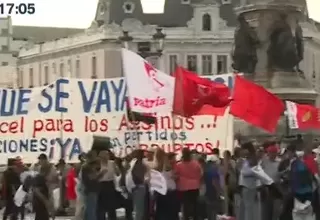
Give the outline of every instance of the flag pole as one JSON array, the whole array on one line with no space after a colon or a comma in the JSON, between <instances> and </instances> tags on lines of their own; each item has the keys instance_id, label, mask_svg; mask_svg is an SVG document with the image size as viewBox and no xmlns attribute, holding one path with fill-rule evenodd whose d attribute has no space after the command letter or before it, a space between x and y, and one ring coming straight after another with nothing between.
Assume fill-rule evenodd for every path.
<instances>
[{"instance_id":1,"label":"flag pole","mask_svg":"<svg viewBox=\"0 0 320 220\"><path fill-rule=\"evenodd\" d=\"M181 104L183 109L184 105L184 98L183 85L183 81L181 81L181 83L177 86L179 86L178 89L179 91L182 95ZM172 129L175 134L175 128L176 122L175 124L176 118L176 117L180 117L181 116L174 114L172 111L172 121L173 121L172 123L173 129ZM180 79L182 76L181 70L178 65L179 64L175 63L176 68L176 72L178 75ZM175 140L172 140L173 148L175 145ZM183 140L181 140L181 144L183 145ZM175 101L175 93L174 95L174 103ZM175 86L177 85L175 82ZM176 91L176 89L173 90ZM183 126L182 129L184 129Z\"/></svg>"},{"instance_id":2,"label":"flag pole","mask_svg":"<svg viewBox=\"0 0 320 220\"><path fill-rule=\"evenodd\" d=\"M140 141L138 137L138 130L137 126L135 122L136 122L136 118L132 111L131 111L129 99L129 96L127 96L126 103L126 113L127 117L126 124L128 129L129 127L130 135L131 139L132 137L132 136L131 132L135 133L137 138L138 149L140 146ZM122 62L121 69L121 75L124 76L123 61L123 59L121 59L121 64ZM125 144L124 154L126 155L123 156L127 156L126 153L127 146L126 145L128 144ZM132 149L136 148L136 146L132 146ZM132 123L130 123L130 118L132 119ZM133 139L132 141L132 145L134 143ZM132 126L132 128L130 124L134 125ZM126 91L128 92L128 88ZM119 155L120 157L123 155Z\"/></svg>"},{"instance_id":3,"label":"flag pole","mask_svg":"<svg viewBox=\"0 0 320 220\"><path fill-rule=\"evenodd\" d=\"M136 132L138 147L139 149L140 145L140 141L138 138L138 130L137 126L135 122L136 118L132 111L131 112L130 104L128 101L128 96L126 102L127 118L127 129L129 126L129 130L132 131L132 130ZM133 39L134 38L129 35L128 31L123 31L123 36L119 37L120 42L121 41L123 50L124 49L129 49L129 44ZM121 58L122 56L121 63L122 63L121 67L121 76L124 76L124 67L123 63L122 50L121 53ZM133 127L132 129L129 122L128 124L129 118L130 116L133 122ZM126 152L126 147L125 149L125 154ZM130 133L131 137L133 136ZM127 90L128 92L128 89ZM132 147L133 149L133 146Z\"/></svg>"},{"instance_id":4,"label":"flag pole","mask_svg":"<svg viewBox=\"0 0 320 220\"><path fill-rule=\"evenodd\" d=\"M131 109L130 104L130 103L127 98L127 102L128 102L126 107L128 108L127 111L128 116L132 119L132 123L129 119L127 122L127 128L129 125L129 130L133 132L134 133L135 133L137 140L136 139L138 146L139 149L140 147L140 139L138 137L138 130L136 118L134 114ZM134 125L131 128L130 124ZM132 134L130 135L132 139L133 139ZM132 148L137 148L134 146L132 146ZM131 141L134 142L133 140ZM129 120L129 124L128 122Z\"/></svg>"},{"instance_id":5,"label":"flag pole","mask_svg":"<svg viewBox=\"0 0 320 220\"><path fill-rule=\"evenodd\" d=\"M175 117L176 117L173 111L171 111L172 125L172 132L175 133ZM175 141L176 140L172 139L172 148L174 151L175 147ZM174 93L173 106L175 102L175 88L174 89ZM177 68L177 63L175 63L175 68ZM176 80L174 85L175 86L176 86ZM172 72L171 74L174 78L175 76L172 75Z\"/></svg>"},{"instance_id":6,"label":"flag pole","mask_svg":"<svg viewBox=\"0 0 320 220\"><path fill-rule=\"evenodd\" d=\"M229 196L228 192L229 192L228 186L225 181L226 180L226 176L229 168L229 164L226 162L228 162L224 156L223 160L224 166L224 178L223 182L224 194L224 204L225 206L224 211L226 215L229 213ZM227 134L229 133L229 129L230 111L230 107L227 108L229 108L229 112L227 112L227 123L226 130ZM229 95L233 96L234 88L234 84L233 84L231 90L231 94ZM229 135L226 135L225 139L225 143L227 144ZM233 136L233 137L232 147L234 152L234 134ZM232 121L232 132L233 130L233 125L234 121ZM233 77L233 81L234 83L234 75Z\"/></svg>"}]
</instances>

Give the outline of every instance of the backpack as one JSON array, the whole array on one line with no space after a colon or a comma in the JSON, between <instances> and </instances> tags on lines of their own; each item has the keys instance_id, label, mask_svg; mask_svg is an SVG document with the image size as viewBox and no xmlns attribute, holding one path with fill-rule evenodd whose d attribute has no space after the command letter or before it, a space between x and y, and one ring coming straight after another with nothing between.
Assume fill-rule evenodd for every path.
<instances>
[{"instance_id":1,"label":"backpack","mask_svg":"<svg viewBox=\"0 0 320 220\"><path fill-rule=\"evenodd\" d=\"M294 194L301 194L312 193L313 189L313 176L304 162L299 159L295 159L291 164L290 169L290 177L291 189Z\"/></svg>"}]
</instances>

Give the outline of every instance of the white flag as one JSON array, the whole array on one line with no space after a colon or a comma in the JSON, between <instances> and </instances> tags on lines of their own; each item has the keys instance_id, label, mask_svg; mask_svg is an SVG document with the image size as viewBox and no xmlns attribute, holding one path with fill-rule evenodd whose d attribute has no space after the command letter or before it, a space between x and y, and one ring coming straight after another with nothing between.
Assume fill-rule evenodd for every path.
<instances>
[{"instance_id":1,"label":"white flag","mask_svg":"<svg viewBox=\"0 0 320 220\"><path fill-rule=\"evenodd\" d=\"M173 99L174 95L174 89L175 79L171 76L160 71L156 69L149 63L137 54L131 51L122 48L123 68L128 90L128 96L131 110L136 112L147 113L168 113L172 112Z\"/></svg>"},{"instance_id":2,"label":"white flag","mask_svg":"<svg viewBox=\"0 0 320 220\"><path fill-rule=\"evenodd\" d=\"M291 129L295 129L299 128L298 123L298 119L297 117L298 111L296 103L290 101L286 101L286 113L288 120L288 124Z\"/></svg>"}]
</instances>

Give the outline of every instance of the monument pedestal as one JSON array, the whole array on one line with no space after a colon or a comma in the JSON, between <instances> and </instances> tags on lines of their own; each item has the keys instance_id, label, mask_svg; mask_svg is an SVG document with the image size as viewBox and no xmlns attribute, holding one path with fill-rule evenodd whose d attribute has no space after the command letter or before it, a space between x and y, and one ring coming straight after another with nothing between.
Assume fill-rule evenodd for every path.
<instances>
[{"instance_id":1,"label":"monument pedestal","mask_svg":"<svg viewBox=\"0 0 320 220\"><path fill-rule=\"evenodd\" d=\"M317 97L317 94L310 84L300 73L296 72L290 72L276 71L278 72L273 72L270 81L270 86L269 88L271 92L279 96L281 99L286 100L290 100L304 103L313 104L314 104Z\"/></svg>"},{"instance_id":2,"label":"monument pedestal","mask_svg":"<svg viewBox=\"0 0 320 220\"><path fill-rule=\"evenodd\" d=\"M298 25L297 21L303 18L306 7L306 0L247 0L239 7L235 8L236 13L243 16L248 23L250 27L254 29L260 42L256 49L257 59L258 60L254 74L248 78L263 86L271 92L275 94L283 100L289 100L304 103L314 104L317 94L312 87L300 73L296 72L274 71L270 71L269 62L268 51L270 44L270 35L275 24L280 21L283 21L282 16L285 12L287 16L285 22L291 27L293 35ZM255 137L268 136L271 135L240 120L235 120L235 133L240 132L242 135ZM288 128L285 117L281 118L277 131L277 136L288 135Z\"/></svg>"}]
</instances>

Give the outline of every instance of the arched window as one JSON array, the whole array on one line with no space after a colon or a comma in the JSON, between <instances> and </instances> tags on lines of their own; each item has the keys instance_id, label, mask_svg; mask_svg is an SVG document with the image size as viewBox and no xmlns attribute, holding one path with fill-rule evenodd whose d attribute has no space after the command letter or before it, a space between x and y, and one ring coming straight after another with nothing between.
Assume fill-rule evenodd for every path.
<instances>
[{"instance_id":1,"label":"arched window","mask_svg":"<svg viewBox=\"0 0 320 220\"><path fill-rule=\"evenodd\" d=\"M202 30L205 31L211 31L211 16L208 14L204 14L202 18Z\"/></svg>"}]
</instances>

